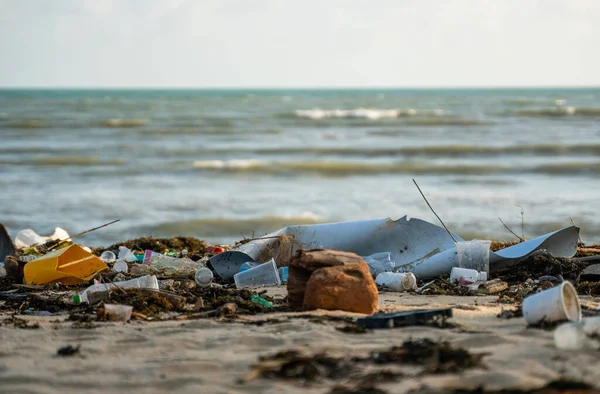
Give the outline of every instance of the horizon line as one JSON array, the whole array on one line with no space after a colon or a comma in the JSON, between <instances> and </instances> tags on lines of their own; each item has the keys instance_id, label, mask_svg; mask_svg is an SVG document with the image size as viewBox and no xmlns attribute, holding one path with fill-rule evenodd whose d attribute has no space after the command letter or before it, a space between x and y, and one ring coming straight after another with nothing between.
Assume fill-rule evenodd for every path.
<instances>
[{"instance_id":1,"label":"horizon line","mask_svg":"<svg viewBox=\"0 0 600 394\"><path fill-rule=\"evenodd\" d=\"M489 86L386 86L310 86L306 87L298 86L215 86L196 86L192 87L172 86L63 86L0 86L0 90L371 90L375 89L384 90L493 90L532 89L599 89L600 85L539 85Z\"/></svg>"}]
</instances>

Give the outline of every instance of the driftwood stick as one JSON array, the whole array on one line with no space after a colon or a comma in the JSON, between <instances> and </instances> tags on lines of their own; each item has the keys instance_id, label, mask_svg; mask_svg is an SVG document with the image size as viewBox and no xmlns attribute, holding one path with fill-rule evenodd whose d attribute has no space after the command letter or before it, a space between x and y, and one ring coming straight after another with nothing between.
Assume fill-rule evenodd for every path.
<instances>
[{"instance_id":1,"label":"driftwood stick","mask_svg":"<svg viewBox=\"0 0 600 394\"><path fill-rule=\"evenodd\" d=\"M419 191L425 201L431 210L446 230L455 243L457 242L457 241L450 231L448 229L441 219L434 210L428 201L423 193L415 180L416 179L412 179L415 185Z\"/></svg>"}]
</instances>

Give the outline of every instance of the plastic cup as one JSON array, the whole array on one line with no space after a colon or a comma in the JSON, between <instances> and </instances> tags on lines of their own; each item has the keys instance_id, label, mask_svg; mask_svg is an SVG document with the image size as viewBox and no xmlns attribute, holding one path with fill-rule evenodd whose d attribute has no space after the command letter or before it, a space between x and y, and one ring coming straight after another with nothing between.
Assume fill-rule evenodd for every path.
<instances>
[{"instance_id":1,"label":"plastic cup","mask_svg":"<svg viewBox=\"0 0 600 394\"><path fill-rule=\"evenodd\" d=\"M195 274L195 281L198 285L203 287L206 286L210 285L214 277L212 272L209 268L203 267L197 270Z\"/></svg>"},{"instance_id":2,"label":"plastic cup","mask_svg":"<svg viewBox=\"0 0 600 394\"><path fill-rule=\"evenodd\" d=\"M144 289L148 289L159 290L159 285L157 277L153 275L147 275L135 279L139 282L139 288Z\"/></svg>"},{"instance_id":3,"label":"plastic cup","mask_svg":"<svg viewBox=\"0 0 600 394\"><path fill-rule=\"evenodd\" d=\"M111 263L115 262L116 258L116 256L113 252L109 251L105 251L101 254L100 258L106 263Z\"/></svg>"},{"instance_id":4,"label":"plastic cup","mask_svg":"<svg viewBox=\"0 0 600 394\"><path fill-rule=\"evenodd\" d=\"M458 258L458 262L459 268L466 268L475 270L479 272L489 272L489 254L491 241L487 240L471 240L473 241L456 242L456 247Z\"/></svg>"},{"instance_id":5,"label":"plastic cup","mask_svg":"<svg viewBox=\"0 0 600 394\"><path fill-rule=\"evenodd\" d=\"M282 267L278 269L279 276L281 280L282 284L283 283L287 282L288 278L288 267Z\"/></svg>"},{"instance_id":6,"label":"plastic cup","mask_svg":"<svg viewBox=\"0 0 600 394\"><path fill-rule=\"evenodd\" d=\"M127 273L129 268L126 262L122 260L118 260L114 263L113 268L113 270L117 272L120 272Z\"/></svg>"},{"instance_id":7,"label":"plastic cup","mask_svg":"<svg viewBox=\"0 0 600 394\"><path fill-rule=\"evenodd\" d=\"M459 282L462 278L462 280L473 283L480 281L487 281L487 272L479 272L475 270L465 268L453 267L450 274L450 283L454 283Z\"/></svg>"},{"instance_id":8,"label":"plastic cup","mask_svg":"<svg viewBox=\"0 0 600 394\"><path fill-rule=\"evenodd\" d=\"M522 309L524 318L529 325L537 325L543 322L551 322L570 321L579 322L582 318L582 313L577 293L573 285L566 281L555 287L533 295L526 298L523 301Z\"/></svg>"},{"instance_id":9,"label":"plastic cup","mask_svg":"<svg viewBox=\"0 0 600 394\"><path fill-rule=\"evenodd\" d=\"M378 274L375 281L377 285L385 287L398 292L413 290L417 289L417 281L415 275L411 273L383 272L383 273Z\"/></svg>"},{"instance_id":10,"label":"plastic cup","mask_svg":"<svg viewBox=\"0 0 600 394\"><path fill-rule=\"evenodd\" d=\"M104 308L106 319L110 321L126 322L130 320L133 307L127 305L109 304L105 304Z\"/></svg>"},{"instance_id":11,"label":"plastic cup","mask_svg":"<svg viewBox=\"0 0 600 394\"><path fill-rule=\"evenodd\" d=\"M239 288L269 286L277 286L281 285L281 282L275 261L273 259L268 262L238 273L234 275L234 280L237 288Z\"/></svg>"}]
</instances>

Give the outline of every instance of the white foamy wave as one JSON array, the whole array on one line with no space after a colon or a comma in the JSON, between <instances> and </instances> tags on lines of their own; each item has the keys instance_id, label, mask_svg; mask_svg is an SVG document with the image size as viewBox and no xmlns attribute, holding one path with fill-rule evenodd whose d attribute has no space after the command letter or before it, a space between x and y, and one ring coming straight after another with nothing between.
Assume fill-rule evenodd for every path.
<instances>
[{"instance_id":1,"label":"white foamy wave","mask_svg":"<svg viewBox=\"0 0 600 394\"><path fill-rule=\"evenodd\" d=\"M299 214L285 213L279 216L283 217L281 218L289 219L293 219L297 218L304 219L309 221L313 221L317 222L323 220L323 218L319 215L310 211L305 211L298 215Z\"/></svg>"},{"instance_id":2,"label":"white foamy wave","mask_svg":"<svg viewBox=\"0 0 600 394\"><path fill-rule=\"evenodd\" d=\"M314 120L331 118L344 119L367 119L371 120L386 119L421 115L432 116L442 116L447 115L446 111L439 109L427 109L423 110L411 109L381 109L359 108L346 110L342 109L325 110L316 108L318 109L304 110L295 110L296 117L312 119Z\"/></svg>"},{"instance_id":3,"label":"white foamy wave","mask_svg":"<svg viewBox=\"0 0 600 394\"><path fill-rule=\"evenodd\" d=\"M195 168L216 169L237 169L252 168L260 166L262 164L260 161L251 159L235 159L231 160L216 160L196 161L192 164Z\"/></svg>"}]
</instances>

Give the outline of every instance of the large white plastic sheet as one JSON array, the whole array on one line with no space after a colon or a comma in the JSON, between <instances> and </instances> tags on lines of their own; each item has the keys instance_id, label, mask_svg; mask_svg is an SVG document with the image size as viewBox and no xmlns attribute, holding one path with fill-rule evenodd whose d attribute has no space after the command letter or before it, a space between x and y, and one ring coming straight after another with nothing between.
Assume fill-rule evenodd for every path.
<instances>
[{"instance_id":1,"label":"large white plastic sheet","mask_svg":"<svg viewBox=\"0 0 600 394\"><path fill-rule=\"evenodd\" d=\"M280 247L278 236L285 235L294 237L294 244L289 253L293 253L299 248L308 249L323 248L341 250L365 256L380 252L391 252L391 257L399 271L412 272L421 279L433 278L450 272L452 267L458 266L457 254L454 240L443 227L418 219L405 216L397 220L384 219L311 225L289 226L256 240L251 241L234 249L247 255L249 261L268 261ZM490 272L518 263L536 251L543 250L556 257L571 257L576 253L579 228L571 226L502 250L496 253L490 251ZM219 272L219 254L211 259L211 264ZM464 240L453 232L454 238L458 241Z\"/></svg>"}]
</instances>

